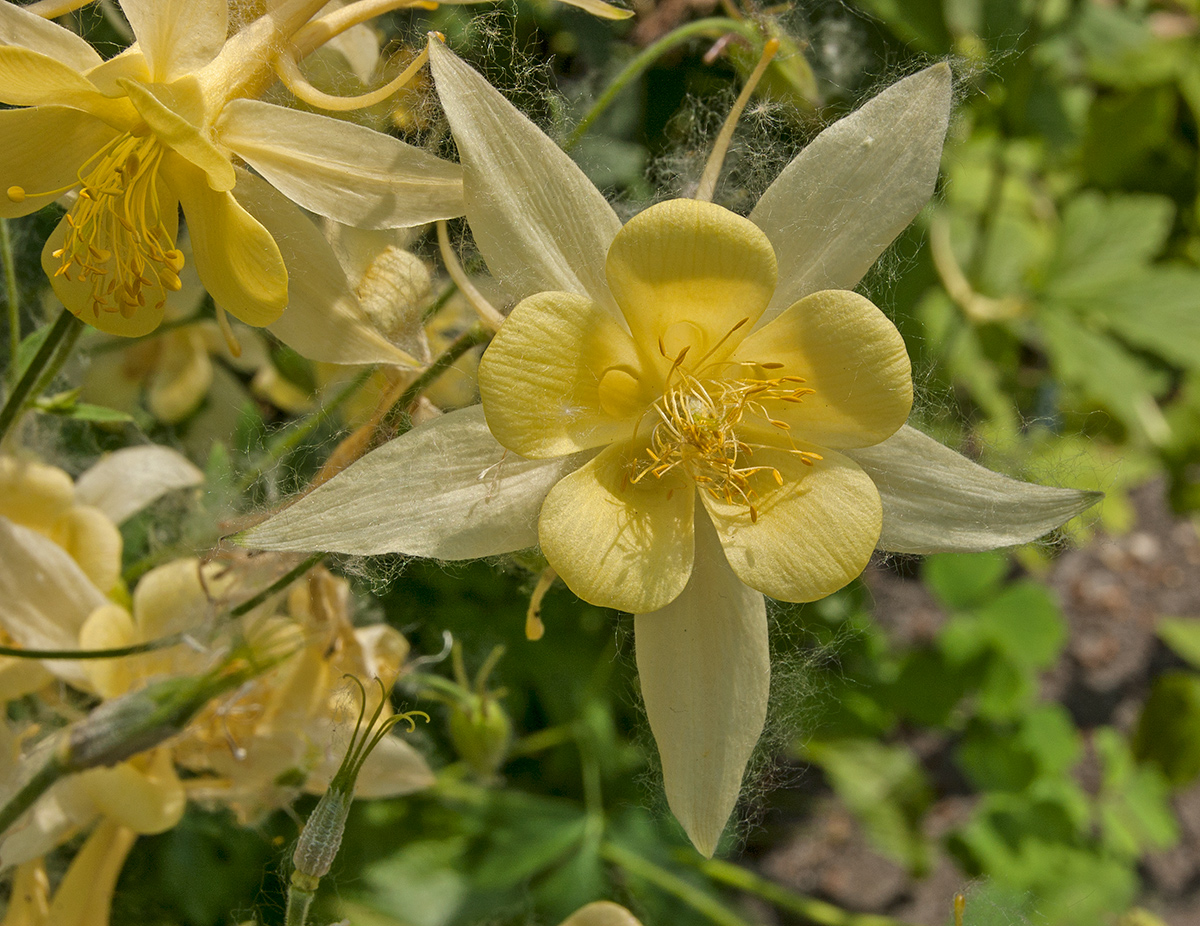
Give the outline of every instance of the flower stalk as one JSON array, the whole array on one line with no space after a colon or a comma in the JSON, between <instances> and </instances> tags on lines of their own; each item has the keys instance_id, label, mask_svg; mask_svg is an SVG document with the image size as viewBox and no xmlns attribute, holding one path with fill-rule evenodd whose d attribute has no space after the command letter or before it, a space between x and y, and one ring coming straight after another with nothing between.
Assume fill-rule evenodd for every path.
<instances>
[{"instance_id":1,"label":"flower stalk","mask_svg":"<svg viewBox=\"0 0 1200 926\"><path fill-rule=\"evenodd\" d=\"M0 441L1 443L35 391L35 387L42 379L44 373L48 370L60 347L73 342L83 323L68 310L64 309L54 323L37 352L12 390L0 411Z\"/></svg>"}]
</instances>

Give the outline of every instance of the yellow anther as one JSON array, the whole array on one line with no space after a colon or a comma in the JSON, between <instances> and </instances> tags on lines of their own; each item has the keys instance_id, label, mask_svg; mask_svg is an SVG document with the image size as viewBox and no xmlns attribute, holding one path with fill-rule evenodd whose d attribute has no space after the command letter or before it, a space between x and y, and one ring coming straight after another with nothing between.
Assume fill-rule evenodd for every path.
<instances>
[{"instance_id":1,"label":"yellow anther","mask_svg":"<svg viewBox=\"0 0 1200 926\"><path fill-rule=\"evenodd\" d=\"M26 198L26 191L20 186L14 185L7 188L7 196L10 201L14 203L23 203Z\"/></svg>"}]
</instances>

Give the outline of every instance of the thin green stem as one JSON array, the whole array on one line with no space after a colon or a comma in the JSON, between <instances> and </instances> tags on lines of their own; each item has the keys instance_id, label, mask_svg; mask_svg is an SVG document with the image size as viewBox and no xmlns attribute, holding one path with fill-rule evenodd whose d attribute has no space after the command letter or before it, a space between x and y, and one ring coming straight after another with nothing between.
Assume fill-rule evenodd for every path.
<instances>
[{"instance_id":1,"label":"thin green stem","mask_svg":"<svg viewBox=\"0 0 1200 926\"><path fill-rule=\"evenodd\" d=\"M72 327L63 338L56 352L36 384L32 393L34 397L42 395L51 385L73 352L77 341L85 326L81 323Z\"/></svg>"},{"instance_id":2,"label":"thin green stem","mask_svg":"<svg viewBox=\"0 0 1200 926\"><path fill-rule=\"evenodd\" d=\"M477 322L464 332L418 376L413 380L388 411L376 430L375 437L377 441L404 433L412 427L408 417L411 408L423 391L437 379L460 357L473 348L490 340L493 333Z\"/></svg>"},{"instance_id":3,"label":"thin green stem","mask_svg":"<svg viewBox=\"0 0 1200 926\"><path fill-rule=\"evenodd\" d=\"M5 279L5 292L9 324L9 342L10 369L15 371L18 360L18 353L21 340L19 292L17 281L12 237L7 219L0 219L0 258Z\"/></svg>"},{"instance_id":4,"label":"thin green stem","mask_svg":"<svg viewBox=\"0 0 1200 926\"><path fill-rule=\"evenodd\" d=\"M273 437L264 453L255 460L250 469L237 483L238 493L244 493L259 480L268 469L294 449L318 427L332 415L334 411L360 390L374 372L375 367L368 367L361 371L329 401L318 410L286 427Z\"/></svg>"},{"instance_id":5,"label":"thin green stem","mask_svg":"<svg viewBox=\"0 0 1200 926\"><path fill-rule=\"evenodd\" d=\"M423 323L427 322L435 316L449 301L458 290L456 282L450 281L434 301L425 311L422 318Z\"/></svg>"},{"instance_id":6,"label":"thin green stem","mask_svg":"<svg viewBox=\"0 0 1200 926\"><path fill-rule=\"evenodd\" d=\"M711 859L696 862L700 871L714 881L739 890L757 895L783 910L796 914L815 926L912 926L903 921L880 915L850 912L823 901L797 894L742 867L720 860Z\"/></svg>"},{"instance_id":7,"label":"thin green stem","mask_svg":"<svg viewBox=\"0 0 1200 926\"><path fill-rule=\"evenodd\" d=\"M719 926L749 926L747 921L692 884L635 853L609 841L601 843L600 852L602 857L633 875L674 896Z\"/></svg>"},{"instance_id":8,"label":"thin green stem","mask_svg":"<svg viewBox=\"0 0 1200 926\"><path fill-rule=\"evenodd\" d=\"M289 883L285 922L285 926L306 926L309 909L315 897L315 891L311 891L298 887L293 883Z\"/></svg>"},{"instance_id":9,"label":"thin green stem","mask_svg":"<svg viewBox=\"0 0 1200 926\"><path fill-rule=\"evenodd\" d=\"M0 834L4 834L11 825L43 794L60 778L65 774L64 764L57 752L51 752L34 774L30 776L0 809Z\"/></svg>"},{"instance_id":10,"label":"thin green stem","mask_svg":"<svg viewBox=\"0 0 1200 926\"><path fill-rule=\"evenodd\" d=\"M753 24L724 17L712 17L691 22L680 27L648 46L629 62L587 112L562 144L563 150L569 150L579 142L597 119L611 104L624 88L636 79L658 59L677 46L698 37L707 36L717 37L733 32L743 36L753 43L761 43L763 36Z\"/></svg>"},{"instance_id":11,"label":"thin green stem","mask_svg":"<svg viewBox=\"0 0 1200 926\"><path fill-rule=\"evenodd\" d=\"M323 552L312 554L283 576L269 586L239 605L231 609L229 616L233 618L240 617L262 604L273 595L289 586L295 581L324 559L329 554Z\"/></svg>"},{"instance_id":12,"label":"thin green stem","mask_svg":"<svg viewBox=\"0 0 1200 926\"><path fill-rule=\"evenodd\" d=\"M62 659L79 660L117 658L135 655L160 649L175 645L184 639L184 633L177 633L143 643L123 647L104 649L64 649L60 650L42 649L32 649L4 646L0 646L0 656L33 659Z\"/></svg>"},{"instance_id":13,"label":"thin green stem","mask_svg":"<svg viewBox=\"0 0 1200 926\"><path fill-rule=\"evenodd\" d=\"M28 401L35 385L40 379L60 345L69 338L75 337L83 323L68 310L63 309L44 341L18 382L13 388L0 412L0 441L2 441Z\"/></svg>"}]
</instances>

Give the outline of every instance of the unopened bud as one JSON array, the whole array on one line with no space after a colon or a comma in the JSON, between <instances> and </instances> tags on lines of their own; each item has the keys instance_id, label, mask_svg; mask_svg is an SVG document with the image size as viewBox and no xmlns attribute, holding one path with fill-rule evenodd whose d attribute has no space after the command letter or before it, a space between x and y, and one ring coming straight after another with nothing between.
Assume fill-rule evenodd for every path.
<instances>
[{"instance_id":1,"label":"unopened bud","mask_svg":"<svg viewBox=\"0 0 1200 926\"><path fill-rule=\"evenodd\" d=\"M420 329L423 301L432 289L431 275L424 262L414 254L394 246L387 246L368 266L356 290L363 310L381 333L396 345L404 347Z\"/></svg>"},{"instance_id":2,"label":"unopened bud","mask_svg":"<svg viewBox=\"0 0 1200 926\"><path fill-rule=\"evenodd\" d=\"M463 702L454 705L450 714L449 731L452 742L459 756L481 777L488 778L494 775L506 759L512 736L512 724L497 698L490 696L472 696Z\"/></svg>"}]
</instances>

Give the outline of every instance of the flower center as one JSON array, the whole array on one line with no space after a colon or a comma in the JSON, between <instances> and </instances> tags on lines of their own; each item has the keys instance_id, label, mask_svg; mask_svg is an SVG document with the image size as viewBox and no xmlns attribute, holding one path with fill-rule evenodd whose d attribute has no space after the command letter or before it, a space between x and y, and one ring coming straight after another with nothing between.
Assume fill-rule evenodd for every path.
<instances>
[{"instance_id":1,"label":"flower center","mask_svg":"<svg viewBox=\"0 0 1200 926\"><path fill-rule=\"evenodd\" d=\"M128 319L147 303L147 289L157 308L162 308L168 292L181 289L179 273L185 261L170 232L159 198L157 173L165 150L153 136L121 135L86 162L78 173L82 185L77 202L64 218L68 226L62 247L52 253L62 262L55 272L68 280L92 283L92 311L97 318L101 312L119 312Z\"/></svg>"},{"instance_id":2,"label":"flower center","mask_svg":"<svg viewBox=\"0 0 1200 926\"><path fill-rule=\"evenodd\" d=\"M755 449L783 450L809 466L823 458L818 454L795 447L787 433L791 426L770 414L766 402L798 403L816 391L805 386L803 377L761 375L780 368L780 364L737 364L747 375L737 378L707 378L684 371L678 360L671 371L665 393L648 411L658 417L643 458L636 460L630 481L635 484L650 476L660 478L677 469L684 472L713 499L747 507L752 522L757 522L759 495L751 484L755 475L769 472L780 487L785 481L778 468L753 462ZM754 426L775 428L785 437L784 446L755 442L745 439Z\"/></svg>"}]
</instances>

